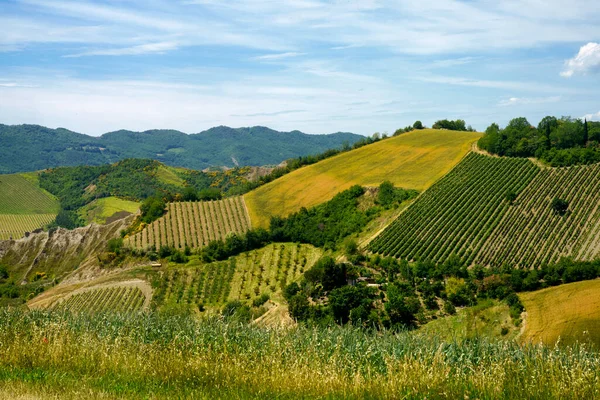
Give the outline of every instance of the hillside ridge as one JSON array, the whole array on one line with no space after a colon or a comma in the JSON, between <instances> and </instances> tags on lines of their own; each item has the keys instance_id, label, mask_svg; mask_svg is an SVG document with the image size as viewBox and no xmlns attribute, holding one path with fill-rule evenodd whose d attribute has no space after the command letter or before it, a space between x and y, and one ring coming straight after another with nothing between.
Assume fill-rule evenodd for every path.
<instances>
[{"instance_id":1,"label":"hillside ridge","mask_svg":"<svg viewBox=\"0 0 600 400\"><path fill-rule=\"evenodd\" d=\"M176 130L164 129L156 129L139 132L127 130L120 130L109 132L97 137L75 132L64 128L53 129L38 125L0 125L0 173L11 173L38 170L60 166L97 165L112 163L127 158L142 158L155 159L171 166L184 167L199 170L211 167L222 167L276 165L287 159L316 154L347 144L352 145L364 136L345 132L326 134L307 134L296 130L289 132L281 132L262 126L235 128L223 126L214 127L198 133L187 134Z\"/></svg>"}]
</instances>

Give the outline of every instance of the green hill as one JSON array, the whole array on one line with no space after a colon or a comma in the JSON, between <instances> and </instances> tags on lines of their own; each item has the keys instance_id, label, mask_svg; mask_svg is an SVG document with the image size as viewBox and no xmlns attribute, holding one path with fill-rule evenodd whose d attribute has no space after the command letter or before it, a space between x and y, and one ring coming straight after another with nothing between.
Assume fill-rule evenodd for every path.
<instances>
[{"instance_id":1,"label":"green hill","mask_svg":"<svg viewBox=\"0 0 600 400\"><path fill-rule=\"evenodd\" d=\"M62 166L97 165L111 163L128 158L139 158L156 159L168 165L183 167L199 170L216 166L221 167L276 165L287 159L308 155L321 153L328 149L341 147L344 143L353 144L364 137L349 133L338 133L326 135L309 135L298 131L280 132L263 127L239 128L235 129L223 126L217 127L195 134L187 134L173 130L151 130L143 132L135 132L123 130L107 133L99 137L93 137L63 129L52 129L36 125L0 125L0 173L8 173L38 170Z\"/></svg>"}]
</instances>

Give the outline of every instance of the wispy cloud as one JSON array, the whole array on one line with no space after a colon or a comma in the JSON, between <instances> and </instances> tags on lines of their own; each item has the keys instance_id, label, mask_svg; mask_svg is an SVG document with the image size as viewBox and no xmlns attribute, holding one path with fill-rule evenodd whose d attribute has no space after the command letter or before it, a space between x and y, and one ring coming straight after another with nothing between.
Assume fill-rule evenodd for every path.
<instances>
[{"instance_id":1,"label":"wispy cloud","mask_svg":"<svg viewBox=\"0 0 600 400\"><path fill-rule=\"evenodd\" d=\"M587 114L582 117L582 119L586 119L589 121L600 121L600 110L599 112L590 114Z\"/></svg>"},{"instance_id":2,"label":"wispy cloud","mask_svg":"<svg viewBox=\"0 0 600 400\"><path fill-rule=\"evenodd\" d=\"M561 96L551 96L549 97L526 98L520 97L513 97L503 100L498 103L499 106L510 106L527 105L536 104L555 103L561 100Z\"/></svg>"},{"instance_id":3,"label":"wispy cloud","mask_svg":"<svg viewBox=\"0 0 600 400\"><path fill-rule=\"evenodd\" d=\"M69 55L63 57L72 58L88 56L114 56L131 55L154 54L163 54L166 52L179 48L180 44L176 42L161 42L157 43L152 43L122 48L107 49L101 50L95 50Z\"/></svg>"},{"instance_id":4,"label":"wispy cloud","mask_svg":"<svg viewBox=\"0 0 600 400\"><path fill-rule=\"evenodd\" d=\"M571 59L567 60L565 64L565 69L560 74L561 76L569 78L577 74L583 74L600 72L600 44L598 43L591 42L581 47L577 55Z\"/></svg>"},{"instance_id":5,"label":"wispy cloud","mask_svg":"<svg viewBox=\"0 0 600 400\"><path fill-rule=\"evenodd\" d=\"M253 113L244 115L232 114L233 117L259 117L272 116L276 116L306 112L308 110L281 110L283 111L269 112Z\"/></svg>"},{"instance_id":6,"label":"wispy cloud","mask_svg":"<svg viewBox=\"0 0 600 400\"><path fill-rule=\"evenodd\" d=\"M268 54L260 56L255 57L252 59L259 60L277 60L301 56L306 54L307 53L291 52L283 52L285 53Z\"/></svg>"}]
</instances>

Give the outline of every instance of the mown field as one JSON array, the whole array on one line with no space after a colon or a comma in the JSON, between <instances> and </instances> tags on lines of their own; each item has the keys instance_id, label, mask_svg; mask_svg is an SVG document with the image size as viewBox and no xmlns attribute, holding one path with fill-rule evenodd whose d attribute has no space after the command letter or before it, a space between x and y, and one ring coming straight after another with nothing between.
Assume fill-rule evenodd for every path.
<instances>
[{"instance_id":1,"label":"mown field","mask_svg":"<svg viewBox=\"0 0 600 400\"><path fill-rule=\"evenodd\" d=\"M600 253L600 199L597 195L600 184L600 165L582 166L542 170L527 159L499 158L472 153L447 175L423 194L368 246L371 251L404 259L442 262L454 254L471 264L499 266L505 263L530 267L558 261L561 256L571 256L583 260L593 260ZM551 203L556 196L569 202L569 210L563 217L552 210ZM518 197L511 203L507 197L509 191Z\"/></svg>"},{"instance_id":2,"label":"mown field","mask_svg":"<svg viewBox=\"0 0 600 400\"><path fill-rule=\"evenodd\" d=\"M25 232L30 232L36 229L40 228L49 223L55 218L59 208L59 204L56 198L38 187L36 184L36 177L30 174L26 176L16 175L0 175L0 240L13 239L21 238Z\"/></svg>"},{"instance_id":3,"label":"mown field","mask_svg":"<svg viewBox=\"0 0 600 400\"><path fill-rule=\"evenodd\" d=\"M591 280L566 284L537 291L519 294L527 313L525 329L520 341L526 342L543 343L553 345L558 342L565 344L572 344L576 342L585 343L593 343L600 347L600 280Z\"/></svg>"},{"instance_id":4,"label":"mown field","mask_svg":"<svg viewBox=\"0 0 600 400\"><path fill-rule=\"evenodd\" d=\"M282 302L281 290L288 284L299 279L302 273L313 265L323 252L310 245L287 243L273 243L261 249L241 254L226 261L204 264L194 258L185 266L173 266L157 272L152 284L154 288L153 308L158 309L174 307L183 307L194 310L201 307L220 308L228 301L238 300L248 302L264 294L268 294L273 299Z\"/></svg>"},{"instance_id":5,"label":"mown field","mask_svg":"<svg viewBox=\"0 0 600 400\"><path fill-rule=\"evenodd\" d=\"M116 214L120 215L124 213L131 214L136 213L139 209L141 203L121 199L110 196L112 197L101 198L94 201L79 209L78 213L86 222L86 224L93 223L103 224L109 222L111 218Z\"/></svg>"},{"instance_id":6,"label":"mown field","mask_svg":"<svg viewBox=\"0 0 600 400\"><path fill-rule=\"evenodd\" d=\"M460 132L428 129L410 132L326 159L316 164L301 168L253 191L244 195L253 226L267 227L271 216L276 215L285 216L303 207L307 208L328 201L336 194L356 184L364 186L377 186L386 180L392 181L396 186L409 189L424 190L445 174L467 154L473 142L482 135L472 132Z\"/></svg>"},{"instance_id":7,"label":"mown field","mask_svg":"<svg viewBox=\"0 0 600 400\"><path fill-rule=\"evenodd\" d=\"M168 246L176 248L200 248L206 245L211 241L222 239L232 233L243 233L251 228L250 220L242 197L234 197L217 201L195 202L177 202L168 204L168 212L162 217L146 227L140 232L126 239L126 244L135 248L145 249L153 247L158 249L162 246Z\"/></svg>"},{"instance_id":8,"label":"mown field","mask_svg":"<svg viewBox=\"0 0 600 400\"><path fill-rule=\"evenodd\" d=\"M11 343L0 347L0 396L8 398L103 398L107 399L172 398L214 399L219 398L256 399L328 398L333 399L397 398L502 399L590 399L600 397L600 384L598 377L599 354L580 347L567 348L538 346L473 338L468 340L444 341L437 337L412 333L371 332L350 327L310 328L300 326L282 329L244 325L215 318L200 321L179 317L162 317L152 314L90 316L83 314L65 314L0 310L0 343Z\"/></svg>"}]
</instances>

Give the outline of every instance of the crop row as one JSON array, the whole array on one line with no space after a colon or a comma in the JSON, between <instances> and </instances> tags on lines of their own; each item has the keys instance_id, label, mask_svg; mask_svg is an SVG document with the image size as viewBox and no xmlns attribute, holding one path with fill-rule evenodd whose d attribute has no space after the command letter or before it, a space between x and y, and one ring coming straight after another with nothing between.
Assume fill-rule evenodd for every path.
<instances>
[{"instance_id":1,"label":"crop row","mask_svg":"<svg viewBox=\"0 0 600 400\"><path fill-rule=\"evenodd\" d=\"M58 206L56 201L40 189L23 177L15 174L16 175L0 175L0 214L48 214L57 211Z\"/></svg>"},{"instance_id":2,"label":"crop row","mask_svg":"<svg viewBox=\"0 0 600 400\"><path fill-rule=\"evenodd\" d=\"M145 296L139 288L135 287L130 287L122 286L120 287L113 287L88 290L71 296L64 300L53 304L51 308L55 310L74 312L86 312L90 313L111 312L132 312L141 310L144 304Z\"/></svg>"},{"instance_id":3,"label":"crop row","mask_svg":"<svg viewBox=\"0 0 600 400\"><path fill-rule=\"evenodd\" d=\"M157 308L168 305L184 304L189 305L217 305L225 302L230 292L230 284L236 269L236 262L233 258L227 261L208 264L195 267L177 268L161 271L154 281L153 307Z\"/></svg>"},{"instance_id":4,"label":"crop row","mask_svg":"<svg viewBox=\"0 0 600 400\"><path fill-rule=\"evenodd\" d=\"M57 214L23 214L19 215L13 214L0 214L0 240L17 239L21 238L26 233L42 227L53 221Z\"/></svg>"},{"instance_id":5,"label":"crop row","mask_svg":"<svg viewBox=\"0 0 600 400\"><path fill-rule=\"evenodd\" d=\"M153 247L157 249L164 245L177 248L183 248L187 246L191 248L200 248L207 245L210 241L222 239L232 233L243 233L250 229L250 220L242 197L235 197L217 201L197 202L181 202L169 203L167 213L162 217L146 227L140 232L127 239L128 246L144 249Z\"/></svg>"},{"instance_id":6,"label":"crop row","mask_svg":"<svg viewBox=\"0 0 600 400\"><path fill-rule=\"evenodd\" d=\"M368 246L373 252L411 260L429 260L440 263L453 254L471 262L482 248L510 206L506 198L507 193L511 192L517 195L526 188L539 172L539 168L526 159L493 158L475 153L471 153L447 175L425 192L380 235Z\"/></svg>"},{"instance_id":7,"label":"crop row","mask_svg":"<svg viewBox=\"0 0 600 400\"><path fill-rule=\"evenodd\" d=\"M475 262L488 265L499 265L506 263L524 266L540 265L558 261L561 256L570 256L583 260L593 259L600 251L599 245L600 215L600 164L588 166L576 166L565 168L545 169L535 178L505 215L492 234L480 254L475 258ZM556 197L566 200L570 204L566 215L559 215L551 208L551 200Z\"/></svg>"}]
</instances>

